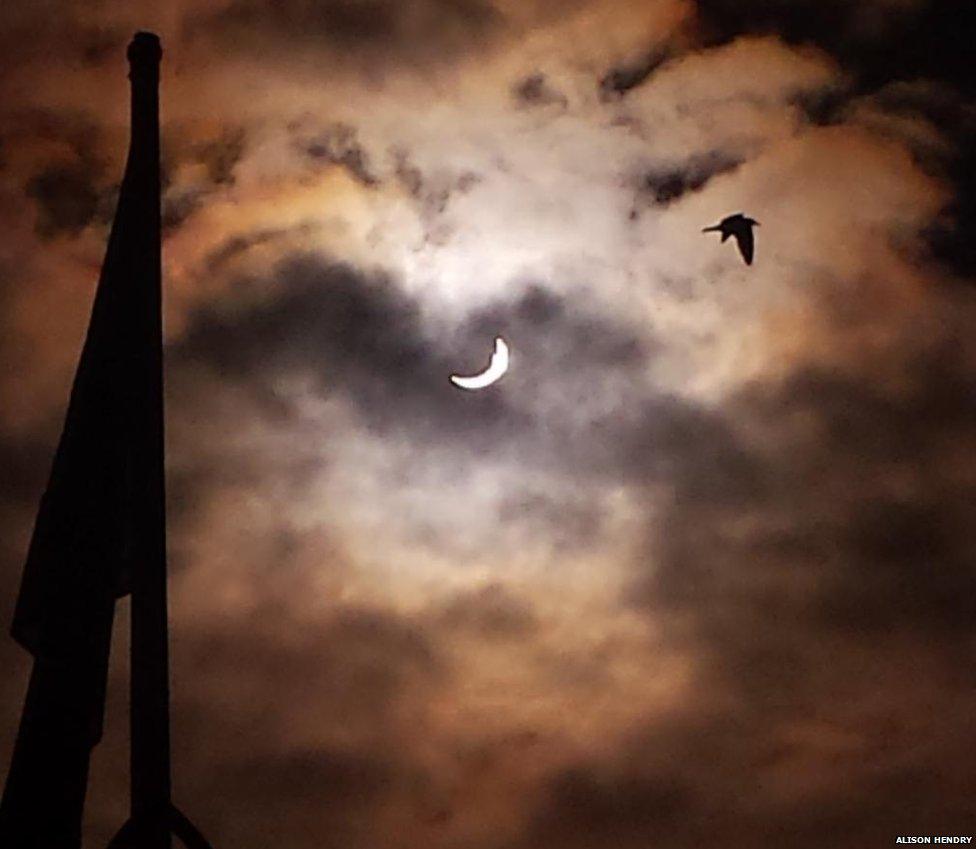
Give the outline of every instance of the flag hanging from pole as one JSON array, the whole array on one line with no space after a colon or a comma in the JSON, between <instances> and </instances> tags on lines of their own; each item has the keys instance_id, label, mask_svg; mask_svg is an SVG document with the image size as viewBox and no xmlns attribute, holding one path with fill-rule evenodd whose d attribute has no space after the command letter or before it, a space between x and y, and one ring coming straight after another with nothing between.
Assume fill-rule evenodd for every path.
<instances>
[{"instance_id":1,"label":"flag hanging from pole","mask_svg":"<svg viewBox=\"0 0 976 849\"><path fill-rule=\"evenodd\" d=\"M165 525L163 465L163 425L158 94L159 41L153 34L138 33L129 48L132 112L130 147L116 213L96 293L90 324L71 392L64 427L35 524L13 621L12 636L34 656L34 666L0 810L0 844L7 849L74 849L79 843L90 752L101 736L112 622L116 599L130 591L133 570L157 563L165 577Z\"/></svg>"}]
</instances>

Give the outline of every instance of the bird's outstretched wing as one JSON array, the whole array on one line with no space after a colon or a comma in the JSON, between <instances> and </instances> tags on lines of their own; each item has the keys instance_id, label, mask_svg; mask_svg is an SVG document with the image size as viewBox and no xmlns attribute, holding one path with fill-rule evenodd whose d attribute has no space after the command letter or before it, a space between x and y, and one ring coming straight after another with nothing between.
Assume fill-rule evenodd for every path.
<instances>
[{"instance_id":1,"label":"bird's outstretched wing","mask_svg":"<svg viewBox=\"0 0 976 849\"><path fill-rule=\"evenodd\" d=\"M750 227L746 226L738 229L735 234L736 241L740 251L747 265L751 265L753 260L754 252L754 236Z\"/></svg>"}]
</instances>

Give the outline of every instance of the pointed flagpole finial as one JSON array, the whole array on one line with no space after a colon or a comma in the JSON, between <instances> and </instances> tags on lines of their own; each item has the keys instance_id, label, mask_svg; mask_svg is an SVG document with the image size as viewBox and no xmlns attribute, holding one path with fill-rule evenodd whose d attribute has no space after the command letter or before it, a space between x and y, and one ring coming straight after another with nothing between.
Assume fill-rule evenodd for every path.
<instances>
[{"instance_id":1,"label":"pointed flagpole finial","mask_svg":"<svg viewBox=\"0 0 976 849\"><path fill-rule=\"evenodd\" d=\"M138 31L134 36L127 49L127 55L130 65L130 78L147 74L157 74L162 55L162 50L159 38L156 34L144 31Z\"/></svg>"}]
</instances>

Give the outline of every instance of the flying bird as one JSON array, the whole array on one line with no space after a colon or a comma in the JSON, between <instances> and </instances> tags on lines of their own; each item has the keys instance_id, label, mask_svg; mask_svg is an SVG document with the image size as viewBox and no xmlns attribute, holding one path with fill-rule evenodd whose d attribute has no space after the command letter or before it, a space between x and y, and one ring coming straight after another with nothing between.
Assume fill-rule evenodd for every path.
<instances>
[{"instance_id":1,"label":"flying bird","mask_svg":"<svg viewBox=\"0 0 976 849\"><path fill-rule=\"evenodd\" d=\"M740 213L736 213L723 219L719 224L704 228L702 232L721 232L722 236L721 241L723 242L731 236L735 238L740 252L748 266L752 264L754 253L754 243L753 226L759 226L759 222Z\"/></svg>"}]
</instances>

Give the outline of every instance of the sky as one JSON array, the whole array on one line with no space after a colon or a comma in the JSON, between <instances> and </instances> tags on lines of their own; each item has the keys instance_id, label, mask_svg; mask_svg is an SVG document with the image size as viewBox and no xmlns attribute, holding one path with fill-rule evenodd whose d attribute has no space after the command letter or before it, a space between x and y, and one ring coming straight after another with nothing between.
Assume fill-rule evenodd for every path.
<instances>
[{"instance_id":1,"label":"sky","mask_svg":"<svg viewBox=\"0 0 976 849\"><path fill-rule=\"evenodd\" d=\"M137 28L160 33L174 780L176 800L217 847L311 849L562 849L890 845L898 834L973 834L976 560L970 507L976 500L976 91L968 74L976 9L966 0L163 0L159 2L6 0L0 14L0 619L9 623L36 508L60 429L122 175L129 128L125 46ZM102 845L126 818L126 601L118 606L105 738L94 754L85 845ZM31 659L8 637L0 640L0 766L9 760ZM480 371L498 334L509 342L512 367L499 383L477 394L455 389L447 375ZM702 228L739 210L759 221L754 266Z\"/></svg>"}]
</instances>

